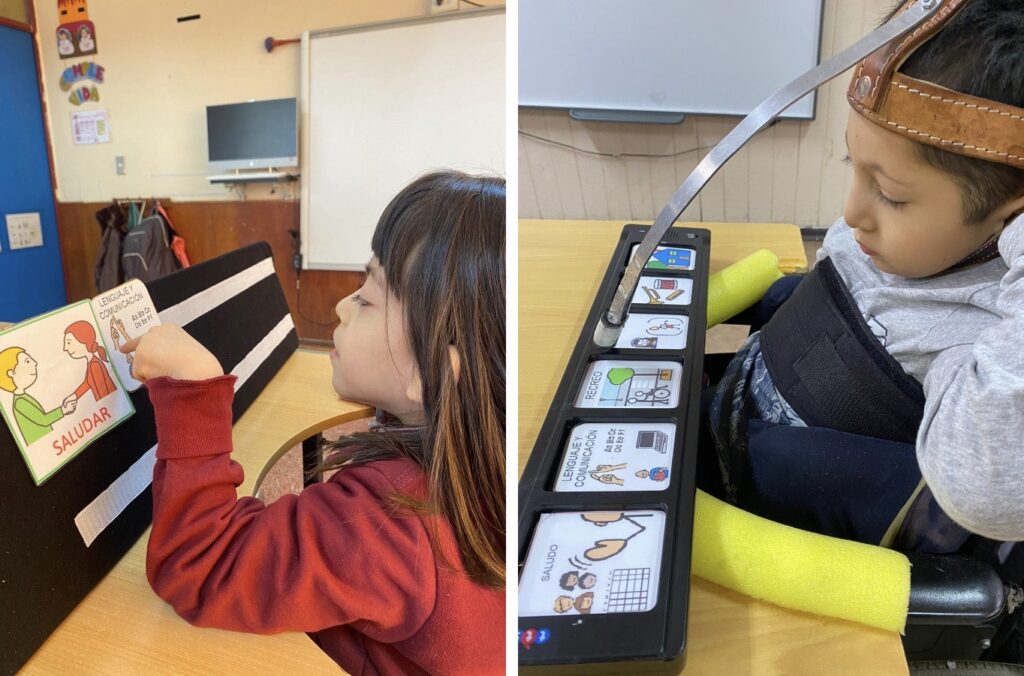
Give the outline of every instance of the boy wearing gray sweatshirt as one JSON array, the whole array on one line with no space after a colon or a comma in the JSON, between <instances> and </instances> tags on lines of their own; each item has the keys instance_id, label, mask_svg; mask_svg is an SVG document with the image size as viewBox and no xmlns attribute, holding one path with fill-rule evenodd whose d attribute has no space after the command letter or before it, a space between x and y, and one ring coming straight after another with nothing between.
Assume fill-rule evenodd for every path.
<instances>
[{"instance_id":1,"label":"boy wearing gray sweatshirt","mask_svg":"<svg viewBox=\"0 0 1024 676\"><path fill-rule=\"evenodd\" d=\"M830 534L891 545L895 527L925 492L933 507L964 529L997 540L1024 540L1024 125L1024 110L1024 3L1012 0L971 0L899 66L890 86L909 92L903 115L917 115L912 106L950 103L947 121L968 108L993 115L993 127L964 130L989 139L999 130L1011 140L990 150L887 120L864 103L873 80L855 71L846 139L853 180L841 218L829 229L814 270L762 331L754 332L732 361L710 399L709 426L718 455L726 496L736 504ZM886 473L911 477L900 485L899 510L889 509L868 529L850 524L862 515L839 515L844 493L870 483L884 496ZM827 439L815 448L824 464L803 483L801 447L779 450L780 439ZM836 430L838 436L770 437L772 426ZM908 462L898 461L887 444L904 443L915 452ZM781 506L775 496L806 492L805 504ZM873 455L835 449L869 447L880 439ZM944 88L936 93L913 85L918 79ZM817 491L806 483L837 487Z\"/></svg>"}]
</instances>

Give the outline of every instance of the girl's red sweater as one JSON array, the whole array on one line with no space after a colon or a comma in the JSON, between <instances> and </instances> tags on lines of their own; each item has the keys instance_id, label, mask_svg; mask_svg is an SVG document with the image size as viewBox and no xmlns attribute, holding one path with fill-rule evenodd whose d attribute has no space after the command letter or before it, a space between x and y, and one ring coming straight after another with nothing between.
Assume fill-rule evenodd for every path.
<instances>
[{"instance_id":1,"label":"girl's red sweater","mask_svg":"<svg viewBox=\"0 0 1024 676\"><path fill-rule=\"evenodd\" d=\"M200 383L158 378L147 383L155 410L158 440L153 482L153 526L148 546L147 575L153 589L185 619L196 626L262 633L305 631L337 663L352 674L495 674L504 672L505 594L476 585L466 576L451 529L443 519L394 510L387 498L399 493L422 499L427 493L425 474L409 460L384 460L338 472L327 482L306 488L300 495L286 495L268 506L253 497L237 498L236 489L244 480L241 466L232 461L231 412L234 376L224 376Z\"/></svg>"}]
</instances>

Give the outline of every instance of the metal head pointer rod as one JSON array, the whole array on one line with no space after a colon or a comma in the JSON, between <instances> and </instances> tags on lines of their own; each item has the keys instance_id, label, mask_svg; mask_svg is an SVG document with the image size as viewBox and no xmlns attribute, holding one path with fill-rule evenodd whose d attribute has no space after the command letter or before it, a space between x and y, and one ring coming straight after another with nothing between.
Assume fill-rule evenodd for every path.
<instances>
[{"instance_id":1,"label":"metal head pointer rod","mask_svg":"<svg viewBox=\"0 0 1024 676\"><path fill-rule=\"evenodd\" d=\"M825 62L808 71L769 97L748 115L705 156L696 168L680 186L658 215L653 225L639 245L628 265L609 308L601 318L595 331L594 342L601 347L610 347L615 344L621 331L629 301L642 269L669 228L715 173L743 146L759 131L776 119L785 109L821 85L842 73L887 43L913 30L938 11L948 0L919 0L906 10Z\"/></svg>"}]
</instances>

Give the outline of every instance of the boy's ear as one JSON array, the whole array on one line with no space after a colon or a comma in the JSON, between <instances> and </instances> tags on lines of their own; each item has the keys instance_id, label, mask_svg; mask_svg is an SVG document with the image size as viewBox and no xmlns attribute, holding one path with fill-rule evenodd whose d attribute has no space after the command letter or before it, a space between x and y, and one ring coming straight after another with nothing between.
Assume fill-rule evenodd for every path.
<instances>
[{"instance_id":1,"label":"boy's ear","mask_svg":"<svg viewBox=\"0 0 1024 676\"><path fill-rule=\"evenodd\" d=\"M1003 211L1005 215L1004 222L1007 226L1015 219L1024 213L1024 194L1022 194L1004 204Z\"/></svg>"}]
</instances>

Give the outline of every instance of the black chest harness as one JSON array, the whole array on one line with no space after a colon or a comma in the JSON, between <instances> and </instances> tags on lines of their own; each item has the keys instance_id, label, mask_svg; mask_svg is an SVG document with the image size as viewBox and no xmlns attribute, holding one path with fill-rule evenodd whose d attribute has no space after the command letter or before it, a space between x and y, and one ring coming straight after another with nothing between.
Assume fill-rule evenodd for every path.
<instances>
[{"instance_id":1,"label":"black chest harness","mask_svg":"<svg viewBox=\"0 0 1024 676\"><path fill-rule=\"evenodd\" d=\"M861 435L913 444L923 415L924 395L921 384L905 373L901 366L880 344L861 315L852 297L830 259L825 257L807 276L761 331L761 343L766 365L779 392L808 425L830 428Z\"/></svg>"},{"instance_id":2,"label":"black chest harness","mask_svg":"<svg viewBox=\"0 0 1024 676\"><path fill-rule=\"evenodd\" d=\"M752 509L770 518L815 531L906 550L948 552L957 551L969 535L943 513L922 480L914 445L922 418L925 399L921 383L909 376L873 335L831 260L826 257L807 275L761 330L761 348L766 366L777 390L809 427L776 425L755 419L747 421L751 487L746 496Z\"/></svg>"}]
</instances>

